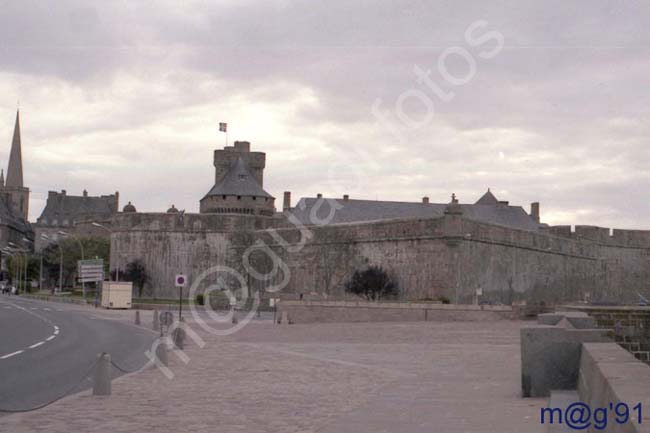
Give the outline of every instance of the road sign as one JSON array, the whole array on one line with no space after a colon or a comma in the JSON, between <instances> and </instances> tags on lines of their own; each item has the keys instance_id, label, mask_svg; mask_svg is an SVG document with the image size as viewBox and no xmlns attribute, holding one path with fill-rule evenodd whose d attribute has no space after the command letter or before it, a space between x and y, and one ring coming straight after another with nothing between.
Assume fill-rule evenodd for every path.
<instances>
[{"instance_id":1,"label":"road sign","mask_svg":"<svg viewBox=\"0 0 650 433\"><path fill-rule=\"evenodd\" d=\"M78 270L79 280L81 283L92 282L100 282L104 280L104 265L102 259L92 259L88 260L78 260Z\"/></svg>"},{"instance_id":2,"label":"road sign","mask_svg":"<svg viewBox=\"0 0 650 433\"><path fill-rule=\"evenodd\" d=\"M80 265L97 265L95 266L103 265L103 259L87 259L83 260L79 260L78 263Z\"/></svg>"},{"instance_id":3,"label":"road sign","mask_svg":"<svg viewBox=\"0 0 650 433\"><path fill-rule=\"evenodd\" d=\"M185 286L186 284L187 279L185 275L183 274L177 274L175 278L175 286L181 288Z\"/></svg>"}]
</instances>

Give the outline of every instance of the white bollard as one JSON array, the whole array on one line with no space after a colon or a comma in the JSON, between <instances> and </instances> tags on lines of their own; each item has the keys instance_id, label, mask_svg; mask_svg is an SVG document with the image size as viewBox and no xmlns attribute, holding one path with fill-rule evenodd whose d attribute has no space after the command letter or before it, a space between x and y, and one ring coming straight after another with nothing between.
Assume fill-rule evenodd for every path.
<instances>
[{"instance_id":1,"label":"white bollard","mask_svg":"<svg viewBox=\"0 0 650 433\"><path fill-rule=\"evenodd\" d=\"M93 379L93 395L111 395L111 358L109 354L105 353L98 354L98 361L95 368Z\"/></svg>"}]
</instances>

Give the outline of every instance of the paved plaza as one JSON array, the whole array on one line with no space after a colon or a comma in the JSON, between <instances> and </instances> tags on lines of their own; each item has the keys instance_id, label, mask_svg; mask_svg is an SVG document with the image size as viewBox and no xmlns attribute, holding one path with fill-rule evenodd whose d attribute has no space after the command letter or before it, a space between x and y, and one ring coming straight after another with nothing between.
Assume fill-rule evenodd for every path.
<instances>
[{"instance_id":1,"label":"paved plaza","mask_svg":"<svg viewBox=\"0 0 650 433\"><path fill-rule=\"evenodd\" d=\"M308 432L339 433L424 432L513 433L540 432L539 409L546 399L520 399L520 363L519 330L526 322L445 322L273 325L272 320L253 320L236 333L226 336L217 336L207 332L189 318L188 323L206 343L202 349L189 341L185 349L190 361L186 364L170 352L170 367L175 377L169 381L159 370L152 368L114 380L111 397L93 397L89 391L76 394L35 412L4 416L0 428L4 432L211 432ZM86 311L101 320L133 321L133 311ZM142 327L151 325L151 312L142 312Z\"/></svg>"}]
</instances>

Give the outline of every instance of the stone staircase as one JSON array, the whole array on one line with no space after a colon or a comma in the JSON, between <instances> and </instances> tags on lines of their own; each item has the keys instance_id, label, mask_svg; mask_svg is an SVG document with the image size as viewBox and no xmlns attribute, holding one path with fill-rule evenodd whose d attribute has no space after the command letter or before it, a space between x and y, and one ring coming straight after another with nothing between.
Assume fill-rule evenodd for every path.
<instances>
[{"instance_id":1,"label":"stone staircase","mask_svg":"<svg viewBox=\"0 0 650 433\"><path fill-rule=\"evenodd\" d=\"M623 306L615 307L604 306L600 307L592 306L586 306L578 307L572 306L568 309L585 312L595 319L598 327L610 329L614 331L614 339L617 344L634 355L638 359L649 365L650 365L650 307Z\"/></svg>"},{"instance_id":2,"label":"stone staircase","mask_svg":"<svg viewBox=\"0 0 650 433\"><path fill-rule=\"evenodd\" d=\"M641 338L637 336L630 336L616 335L615 338L616 343L626 350L630 352L638 359L650 365L650 343L643 342Z\"/></svg>"}]
</instances>

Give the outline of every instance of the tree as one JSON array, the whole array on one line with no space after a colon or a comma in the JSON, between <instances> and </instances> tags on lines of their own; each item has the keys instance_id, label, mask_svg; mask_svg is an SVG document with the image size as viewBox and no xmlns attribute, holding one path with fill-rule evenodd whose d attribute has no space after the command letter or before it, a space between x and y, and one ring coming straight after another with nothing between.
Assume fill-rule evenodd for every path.
<instances>
[{"instance_id":1,"label":"tree","mask_svg":"<svg viewBox=\"0 0 650 433\"><path fill-rule=\"evenodd\" d=\"M27 256L27 279L24 274L25 270L25 256L21 254L18 254L7 257L6 262L9 277L12 281L14 285L22 290L31 291L31 282L34 280L38 281L39 273L39 267L40 263L39 259L33 256ZM25 278L27 281L27 287L25 287ZM15 280L19 275L19 280L15 281Z\"/></svg>"},{"instance_id":2,"label":"tree","mask_svg":"<svg viewBox=\"0 0 650 433\"><path fill-rule=\"evenodd\" d=\"M346 285L346 291L364 297L370 301L379 300L383 298L394 298L398 296L399 292L399 288L397 282L387 274L381 266L370 266L363 270L356 270L351 279Z\"/></svg>"},{"instance_id":3,"label":"tree","mask_svg":"<svg viewBox=\"0 0 650 433\"><path fill-rule=\"evenodd\" d=\"M81 259L81 246L83 246L84 254L84 258L88 259L97 257L104 260L105 266L108 266L110 243L108 239L98 237L80 238L77 239L69 237L65 237L57 242L52 242L42 250L44 271L55 281L54 285L58 285L61 254L63 255L63 286L74 286L74 277L77 271L77 261Z\"/></svg>"},{"instance_id":4,"label":"tree","mask_svg":"<svg viewBox=\"0 0 650 433\"><path fill-rule=\"evenodd\" d=\"M145 265L141 259L137 259L127 264L126 271L124 275L126 280L132 282L137 289L138 297L141 298L144 286L148 280L148 276L146 272Z\"/></svg>"}]
</instances>

